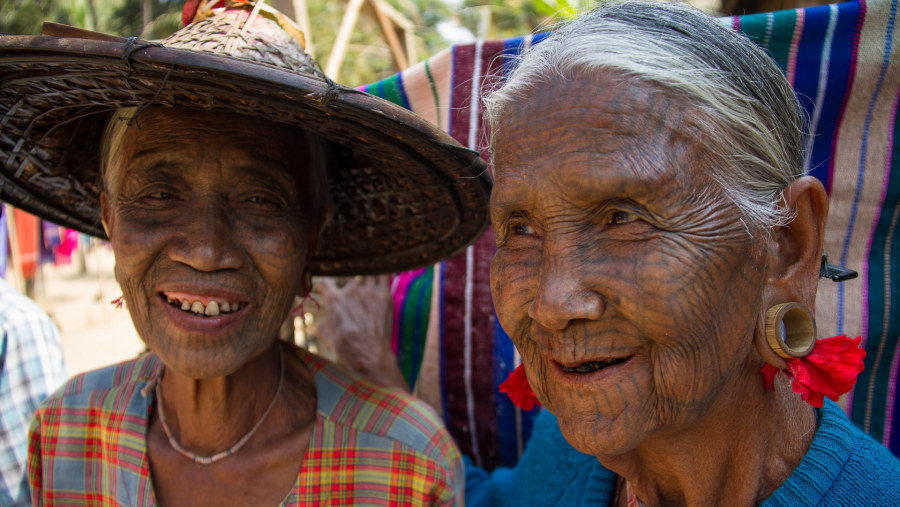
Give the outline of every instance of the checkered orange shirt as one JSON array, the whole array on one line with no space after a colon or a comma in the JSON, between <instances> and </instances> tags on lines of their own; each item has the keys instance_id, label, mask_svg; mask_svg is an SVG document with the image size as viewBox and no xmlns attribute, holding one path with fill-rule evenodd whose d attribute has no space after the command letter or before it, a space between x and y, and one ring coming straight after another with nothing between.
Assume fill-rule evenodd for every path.
<instances>
[{"instance_id":1,"label":"checkered orange shirt","mask_svg":"<svg viewBox=\"0 0 900 507\"><path fill-rule=\"evenodd\" d=\"M282 505L463 505L464 472L458 450L435 413L422 402L358 379L331 363L299 349L295 350L313 373L318 397L317 420L294 487ZM29 476L35 505L72 506L149 506L155 504L145 437L154 400L153 384L162 364L156 355L150 355L73 378L43 404L34 417L29 436Z\"/></svg>"}]
</instances>

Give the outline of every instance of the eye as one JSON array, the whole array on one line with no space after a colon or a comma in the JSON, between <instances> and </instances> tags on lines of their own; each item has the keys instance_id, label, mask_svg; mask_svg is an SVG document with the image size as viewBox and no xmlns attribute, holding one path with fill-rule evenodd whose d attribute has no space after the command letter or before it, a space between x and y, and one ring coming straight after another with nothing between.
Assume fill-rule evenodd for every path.
<instances>
[{"instance_id":1,"label":"eye","mask_svg":"<svg viewBox=\"0 0 900 507\"><path fill-rule=\"evenodd\" d=\"M638 218L633 214L628 212L622 211L616 211L611 214L608 221L608 225L621 225L636 221Z\"/></svg>"},{"instance_id":2,"label":"eye","mask_svg":"<svg viewBox=\"0 0 900 507\"><path fill-rule=\"evenodd\" d=\"M268 204L272 201L270 201L266 198L261 196L253 196L248 199L248 201L254 204L259 204L261 205Z\"/></svg>"},{"instance_id":3,"label":"eye","mask_svg":"<svg viewBox=\"0 0 900 507\"><path fill-rule=\"evenodd\" d=\"M531 235L535 235L536 233L534 229L528 224L521 223L513 226L513 233L516 235L526 236Z\"/></svg>"},{"instance_id":4,"label":"eye","mask_svg":"<svg viewBox=\"0 0 900 507\"><path fill-rule=\"evenodd\" d=\"M152 199L163 200L167 200L172 198L172 194L168 192L164 191L155 191L148 194L148 197Z\"/></svg>"}]
</instances>

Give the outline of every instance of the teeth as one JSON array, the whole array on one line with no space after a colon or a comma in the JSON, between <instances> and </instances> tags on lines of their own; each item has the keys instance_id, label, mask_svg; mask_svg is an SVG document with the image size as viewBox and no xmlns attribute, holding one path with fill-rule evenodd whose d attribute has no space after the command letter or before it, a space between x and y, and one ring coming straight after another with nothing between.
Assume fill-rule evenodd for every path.
<instances>
[{"instance_id":1,"label":"teeth","mask_svg":"<svg viewBox=\"0 0 900 507\"><path fill-rule=\"evenodd\" d=\"M561 367L563 371L571 373L590 373L604 368L610 366L623 362L628 358L618 358L604 361L592 361L581 364L575 367L567 367L563 366Z\"/></svg>"},{"instance_id":2,"label":"teeth","mask_svg":"<svg viewBox=\"0 0 900 507\"><path fill-rule=\"evenodd\" d=\"M227 313L236 312L241 308L241 303L237 302L219 301L214 300L205 305L200 301L180 300L166 295L167 302L172 305L181 309L182 311L191 312L198 315L212 316L216 316Z\"/></svg>"}]
</instances>

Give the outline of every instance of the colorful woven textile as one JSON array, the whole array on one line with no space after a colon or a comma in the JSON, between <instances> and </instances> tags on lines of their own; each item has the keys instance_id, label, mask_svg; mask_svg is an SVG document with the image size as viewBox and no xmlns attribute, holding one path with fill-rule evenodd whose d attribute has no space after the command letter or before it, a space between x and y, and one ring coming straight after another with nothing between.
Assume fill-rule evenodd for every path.
<instances>
[{"instance_id":1,"label":"colorful woven textile","mask_svg":"<svg viewBox=\"0 0 900 507\"><path fill-rule=\"evenodd\" d=\"M460 455L433 411L421 402L385 390L350 376L337 366L297 349L297 353L313 374L317 392L318 413L307 450L292 491L281 505L393 505L462 506L464 473ZM154 386L162 364L155 355L150 355L73 378L37 412L29 437L29 474L36 505L73 506L129 505L134 507L155 505L145 436L155 401Z\"/></svg>"},{"instance_id":2,"label":"colorful woven textile","mask_svg":"<svg viewBox=\"0 0 900 507\"><path fill-rule=\"evenodd\" d=\"M900 146L895 146L897 101L900 94L900 29L897 0L872 0L721 19L767 49L787 75L809 117L810 131L808 166L812 174L824 182L831 198L825 248L832 262L859 271L860 278L839 284L821 280L816 312L820 336L862 335L867 352L866 366L853 392L842 403L857 425L900 454L900 407L896 406L900 326L900 256ZM464 453L472 455L476 464L490 468L514 463L530 429L530 419L496 395L496 388L518 361L510 342L495 321L488 285L488 268L494 248L492 231L488 231L474 246L434 269L433 308L408 303L414 293L400 293L396 299L418 309L416 325L435 333L426 340L439 348L441 370L419 373L421 380L440 384L445 420ZM502 79L512 56L543 38L539 35L453 47L414 67L363 89L409 108L443 128L464 145L485 153L489 136L482 118L481 94ZM413 336L404 317L398 336ZM421 323L433 309L439 325Z\"/></svg>"}]
</instances>

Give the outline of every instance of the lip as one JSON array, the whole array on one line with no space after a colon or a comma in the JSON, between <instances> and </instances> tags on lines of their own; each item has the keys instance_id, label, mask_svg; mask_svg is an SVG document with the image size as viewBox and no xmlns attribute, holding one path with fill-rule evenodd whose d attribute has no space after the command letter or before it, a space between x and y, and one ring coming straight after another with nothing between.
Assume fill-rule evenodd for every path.
<instances>
[{"instance_id":1,"label":"lip","mask_svg":"<svg viewBox=\"0 0 900 507\"><path fill-rule=\"evenodd\" d=\"M157 304L161 305L164 313L173 324L186 331L213 334L226 332L240 322L252 305L230 291L217 288L206 290L191 289L185 290L166 290L158 292L155 300ZM198 300L207 302L214 299L218 300L235 301L241 302L241 308L236 311L216 316L203 316L181 310L168 303L166 299L166 294L175 294L189 298L194 297Z\"/></svg>"},{"instance_id":2,"label":"lip","mask_svg":"<svg viewBox=\"0 0 900 507\"><path fill-rule=\"evenodd\" d=\"M594 389L612 387L612 384L620 382L623 374L637 363L635 354L627 355L625 361L588 373L566 372L561 368L566 367L572 368L587 362L604 360L609 358L562 363L551 359L550 363L551 381L562 384L583 389L589 386Z\"/></svg>"}]
</instances>

